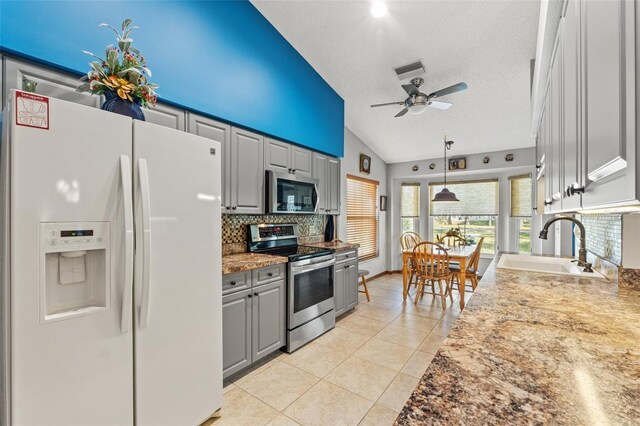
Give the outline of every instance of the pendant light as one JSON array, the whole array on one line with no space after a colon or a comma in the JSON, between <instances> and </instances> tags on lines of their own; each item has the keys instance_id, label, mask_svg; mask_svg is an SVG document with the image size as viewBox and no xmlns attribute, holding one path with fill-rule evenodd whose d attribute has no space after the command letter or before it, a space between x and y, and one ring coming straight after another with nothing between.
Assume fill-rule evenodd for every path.
<instances>
[{"instance_id":1,"label":"pendant light","mask_svg":"<svg viewBox=\"0 0 640 426\"><path fill-rule=\"evenodd\" d=\"M455 193L451 192L447 187L446 174L447 176L447 156L446 152L451 149L451 145L455 142L451 141L447 141L445 135L444 142L444 185L443 189L434 196L432 202L459 202L460 200L456 197Z\"/></svg>"}]
</instances>

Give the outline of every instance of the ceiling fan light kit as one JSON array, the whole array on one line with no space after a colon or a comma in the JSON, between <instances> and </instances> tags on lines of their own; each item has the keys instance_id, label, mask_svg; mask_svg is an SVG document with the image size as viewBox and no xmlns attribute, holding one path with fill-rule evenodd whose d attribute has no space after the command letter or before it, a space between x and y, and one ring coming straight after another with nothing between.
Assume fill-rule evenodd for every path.
<instances>
[{"instance_id":1,"label":"ceiling fan light kit","mask_svg":"<svg viewBox=\"0 0 640 426\"><path fill-rule=\"evenodd\" d=\"M446 152L451 149L451 147L454 142L452 141L447 141L445 135L444 140L444 186L442 190L435 194L432 202L459 202L460 200L456 197L455 193L451 192L447 187L447 182L446 178L447 174L447 156Z\"/></svg>"},{"instance_id":2,"label":"ceiling fan light kit","mask_svg":"<svg viewBox=\"0 0 640 426\"><path fill-rule=\"evenodd\" d=\"M456 84L432 93L428 95L420 92L420 88L424 83L424 79L420 78L413 78L409 84L403 84L402 87L409 96L408 98L403 101L384 103L371 105L371 107L376 107L392 105L402 105L406 107L394 116L399 118L409 112L416 115L422 113L429 107L442 110L446 110L452 105L451 103L437 100L437 98L468 89L467 83L461 82Z\"/></svg>"}]
</instances>

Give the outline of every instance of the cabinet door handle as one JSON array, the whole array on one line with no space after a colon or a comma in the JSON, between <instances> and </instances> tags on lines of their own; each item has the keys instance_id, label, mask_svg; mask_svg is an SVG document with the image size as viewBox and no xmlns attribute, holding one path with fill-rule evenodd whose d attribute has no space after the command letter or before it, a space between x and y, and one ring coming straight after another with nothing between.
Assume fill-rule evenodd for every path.
<instances>
[{"instance_id":1,"label":"cabinet door handle","mask_svg":"<svg viewBox=\"0 0 640 426\"><path fill-rule=\"evenodd\" d=\"M235 206L234 206L230 209L235 210L238 208Z\"/></svg>"},{"instance_id":2,"label":"cabinet door handle","mask_svg":"<svg viewBox=\"0 0 640 426\"><path fill-rule=\"evenodd\" d=\"M270 277L274 276L273 275L272 271L271 273L270 271L267 275Z\"/></svg>"},{"instance_id":3,"label":"cabinet door handle","mask_svg":"<svg viewBox=\"0 0 640 426\"><path fill-rule=\"evenodd\" d=\"M253 297L252 294L248 294L248 298L252 298Z\"/></svg>"},{"instance_id":4,"label":"cabinet door handle","mask_svg":"<svg viewBox=\"0 0 640 426\"><path fill-rule=\"evenodd\" d=\"M545 206L553 204L553 201L551 200L545 200L544 203Z\"/></svg>"},{"instance_id":5,"label":"cabinet door handle","mask_svg":"<svg viewBox=\"0 0 640 426\"><path fill-rule=\"evenodd\" d=\"M292 173L295 174L296 170L297 169L292 169Z\"/></svg>"},{"instance_id":6,"label":"cabinet door handle","mask_svg":"<svg viewBox=\"0 0 640 426\"><path fill-rule=\"evenodd\" d=\"M253 295L257 297L259 296L259 293L258 292L254 292Z\"/></svg>"},{"instance_id":7,"label":"cabinet door handle","mask_svg":"<svg viewBox=\"0 0 640 426\"><path fill-rule=\"evenodd\" d=\"M236 284L236 281L230 281L229 284L233 286L237 285Z\"/></svg>"},{"instance_id":8,"label":"cabinet door handle","mask_svg":"<svg viewBox=\"0 0 640 426\"><path fill-rule=\"evenodd\" d=\"M231 208L231 206L226 206L225 208L228 210L232 209Z\"/></svg>"}]
</instances>

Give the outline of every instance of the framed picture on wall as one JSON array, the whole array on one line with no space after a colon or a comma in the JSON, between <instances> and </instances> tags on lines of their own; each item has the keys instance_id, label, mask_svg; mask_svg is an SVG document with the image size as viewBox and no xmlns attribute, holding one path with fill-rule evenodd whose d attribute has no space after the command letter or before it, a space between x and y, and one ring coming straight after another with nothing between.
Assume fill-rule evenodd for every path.
<instances>
[{"instance_id":1,"label":"framed picture on wall","mask_svg":"<svg viewBox=\"0 0 640 426\"><path fill-rule=\"evenodd\" d=\"M360 154L360 171L361 173L370 174L371 161L370 157L364 154Z\"/></svg>"},{"instance_id":2,"label":"framed picture on wall","mask_svg":"<svg viewBox=\"0 0 640 426\"><path fill-rule=\"evenodd\" d=\"M466 157L460 157L456 158L452 158L448 160L448 170L462 170L467 168L466 159Z\"/></svg>"},{"instance_id":3,"label":"framed picture on wall","mask_svg":"<svg viewBox=\"0 0 640 426\"><path fill-rule=\"evenodd\" d=\"M379 205L380 211L386 211L387 209L387 196L382 195L381 197L380 195L380 203Z\"/></svg>"}]
</instances>

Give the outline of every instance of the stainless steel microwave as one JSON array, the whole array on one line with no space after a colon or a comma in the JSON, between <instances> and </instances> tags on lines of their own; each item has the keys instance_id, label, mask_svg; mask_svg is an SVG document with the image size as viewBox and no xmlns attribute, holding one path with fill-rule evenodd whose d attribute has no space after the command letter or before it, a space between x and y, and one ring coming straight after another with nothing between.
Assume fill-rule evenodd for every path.
<instances>
[{"instance_id":1,"label":"stainless steel microwave","mask_svg":"<svg viewBox=\"0 0 640 426\"><path fill-rule=\"evenodd\" d=\"M318 188L319 180L315 179L297 176L293 174L284 174L278 173L268 170L266 174L266 213L273 214L312 214L316 212L318 201Z\"/></svg>"}]
</instances>

